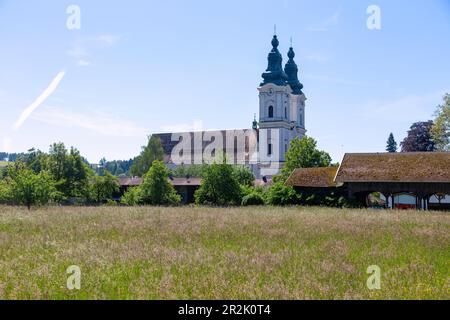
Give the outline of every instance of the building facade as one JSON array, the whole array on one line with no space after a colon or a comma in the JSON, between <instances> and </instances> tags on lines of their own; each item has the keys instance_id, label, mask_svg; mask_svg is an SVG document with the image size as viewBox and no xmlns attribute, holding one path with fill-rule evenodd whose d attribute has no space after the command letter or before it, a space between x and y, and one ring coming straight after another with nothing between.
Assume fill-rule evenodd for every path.
<instances>
[{"instance_id":1,"label":"building facade","mask_svg":"<svg viewBox=\"0 0 450 320\"><path fill-rule=\"evenodd\" d=\"M298 67L295 61L295 52L291 45L287 54L288 60L283 69L283 57L279 50L279 40L275 34L271 42L272 48L268 56L268 67L262 75L263 81L258 87L259 97L259 122L256 118L251 129L174 133L164 133L155 135L161 139L166 155L165 161L170 166L207 163L216 160L218 155L225 154L228 162L238 165L246 165L250 167L257 178L268 177L278 174L286 159L285 155L293 139L297 137L301 138L306 134L305 117L305 106L306 98L303 92L303 87L298 78Z\"/></svg>"}]
</instances>

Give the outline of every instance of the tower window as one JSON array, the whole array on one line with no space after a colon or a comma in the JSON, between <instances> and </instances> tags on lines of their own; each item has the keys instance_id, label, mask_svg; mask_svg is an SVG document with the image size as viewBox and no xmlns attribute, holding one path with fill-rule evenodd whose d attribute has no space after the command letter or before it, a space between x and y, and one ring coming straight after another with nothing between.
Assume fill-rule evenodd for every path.
<instances>
[{"instance_id":1,"label":"tower window","mask_svg":"<svg viewBox=\"0 0 450 320\"><path fill-rule=\"evenodd\" d=\"M268 145L268 155L271 156L272 154L272 145L270 142Z\"/></svg>"},{"instance_id":2,"label":"tower window","mask_svg":"<svg viewBox=\"0 0 450 320\"><path fill-rule=\"evenodd\" d=\"M273 118L274 116L274 110L273 106L269 106L268 112L268 116L269 118Z\"/></svg>"},{"instance_id":3,"label":"tower window","mask_svg":"<svg viewBox=\"0 0 450 320\"><path fill-rule=\"evenodd\" d=\"M287 119L287 108L285 106L285 119Z\"/></svg>"}]
</instances>

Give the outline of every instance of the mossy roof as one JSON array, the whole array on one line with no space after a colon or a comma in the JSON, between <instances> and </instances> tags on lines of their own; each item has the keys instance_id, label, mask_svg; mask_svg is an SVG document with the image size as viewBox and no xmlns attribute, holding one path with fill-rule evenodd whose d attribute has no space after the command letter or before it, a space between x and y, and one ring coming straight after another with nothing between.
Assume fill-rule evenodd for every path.
<instances>
[{"instance_id":1,"label":"mossy roof","mask_svg":"<svg viewBox=\"0 0 450 320\"><path fill-rule=\"evenodd\" d=\"M357 182L407 182L430 183L450 183L450 152L419 152L417 153L383 153L361 154L346 154L336 176L336 183Z\"/></svg>"},{"instance_id":2,"label":"mossy roof","mask_svg":"<svg viewBox=\"0 0 450 320\"><path fill-rule=\"evenodd\" d=\"M338 186L334 181L338 168L339 167L321 167L317 168L304 168L296 169L287 180L286 185L300 187L321 188L336 187Z\"/></svg>"}]
</instances>

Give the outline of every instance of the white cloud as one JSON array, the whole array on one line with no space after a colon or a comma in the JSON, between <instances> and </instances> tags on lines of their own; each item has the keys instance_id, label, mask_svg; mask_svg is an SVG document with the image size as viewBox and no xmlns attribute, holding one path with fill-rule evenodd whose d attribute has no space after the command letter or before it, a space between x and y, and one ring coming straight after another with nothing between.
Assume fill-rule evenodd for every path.
<instances>
[{"instance_id":1,"label":"white cloud","mask_svg":"<svg viewBox=\"0 0 450 320\"><path fill-rule=\"evenodd\" d=\"M82 67L85 66L90 66L91 64L91 62L86 60L80 59L82 60L78 60L77 63L77 65Z\"/></svg>"},{"instance_id":2,"label":"white cloud","mask_svg":"<svg viewBox=\"0 0 450 320\"><path fill-rule=\"evenodd\" d=\"M182 124L166 125L161 127L163 132L172 132L176 133L183 132L202 131L204 130L203 126L203 122L201 120L197 120L190 124Z\"/></svg>"},{"instance_id":3,"label":"white cloud","mask_svg":"<svg viewBox=\"0 0 450 320\"><path fill-rule=\"evenodd\" d=\"M96 40L100 43L109 46L113 46L117 44L120 40L121 37L117 35L105 34L107 35L102 35L98 37L97 38Z\"/></svg>"},{"instance_id":4,"label":"white cloud","mask_svg":"<svg viewBox=\"0 0 450 320\"><path fill-rule=\"evenodd\" d=\"M65 76L65 72L64 70L57 74L57 75L53 80L47 89L29 106L23 111L21 115L17 121L13 126L14 130L18 130L23 124L38 107L57 89L60 83L64 77Z\"/></svg>"},{"instance_id":5,"label":"white cloud","mask_svg":"<svg viewBox=\"0 0 450 320\"><path fill-rule=\"evenodd\" d=\"M75 43L71 45L71 47L68 52L68 55L71 57L79 59L80 58L86 57L90 54L88 54L86 49L78 43Z\"/></svg>"},{"instance_id":6,"label":"white cloud","mask_svg":"<svg viewBox=\"0 0 450 320\"><path fill-rule=\"evenodd\" d=\"M315 25L313 25L307 28L307 31L316 32L323 32L327 31L332 27L339 24L341 14L341 10L339 9L333 13L330 17L323 21Z\"/></svg>"},{"instance_id":7,"label":"white cloud","mask_svg":"<svg viewBox=\"0 0 450 320\"><path fill-rule=\"evenodd\" d=\"M33 116L33 119L48 124L63 127L72 127L88 130L105 136L126 137L145 137L148 133L146 129L137 126L134 122L113 116L99 113L95 114L84 114L76 113L52 107L47 107Z\"/></svg>"},{"instance_id":8,"label":"white cloud","mask_svg":"<svg viewBox=\"0 0 450 320\"><path fill-rule=\"evenodd\" d=\"M90 55L87 48L92 48L100 45L110 47L114 46L119 43L121 37L117 35L106 34L95 37L81 39L78 39L76 42L72 43L70 48L67 53L69 57L73 58L78 66L84 67L92 65L89 59Z\"/></svg>"},{"instance_id":9,"label":"white cloud","mask_svg":"<svg viewBox=\"0 0 450 320\"><path fill-rule=\"evenodd\" d=\"M68 52L69 57L73 58L76 60L76 64L79 66L88 66L91 64L89 60L86 59L90 56L89 55L85 47L84 47L79 43L75 43L71 45L71 48Z\"/></svg>"}]
</instances>

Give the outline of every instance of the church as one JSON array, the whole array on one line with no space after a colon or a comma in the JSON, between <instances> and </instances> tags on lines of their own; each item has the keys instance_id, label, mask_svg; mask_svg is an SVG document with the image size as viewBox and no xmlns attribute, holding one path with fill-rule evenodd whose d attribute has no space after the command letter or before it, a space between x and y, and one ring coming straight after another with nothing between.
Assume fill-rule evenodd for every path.
<instances>
[{"instance_id":1,"label":"church","mask_svg":"<svg viewBox=\"0 0 450 320\"><path fill-rule=\"evenodd\" d=\"M287 54L288 59L283 69L283 57L279 50L279 40L275 34L271 42L272 48L268 56L268 67L262 75L262 81L258 87L259 97L259 121L255 118L251 129L233 130L155 134L160 138L166 155L164 160L168 166L173 167L180 165L187 165L207 163L214 160L216 156L225 154L227 162L232 164L249 166L257 178L268 177L278 174L285 161L285 155L292 140L297 137L301 138L306 134L305 119L305 106L306 98L303 92L303 86L298 77L298 67L294 59L295 53L292 44Z\"/></svg>"}]
</instances>

